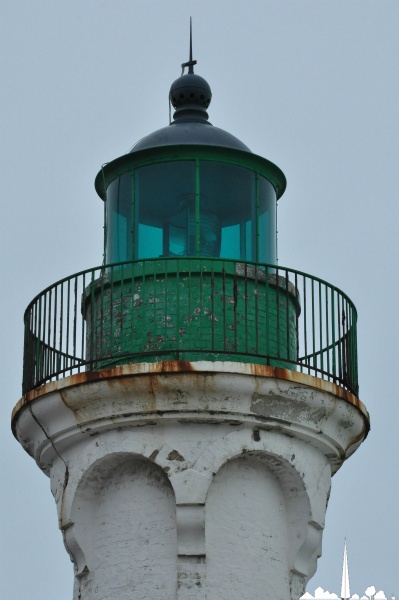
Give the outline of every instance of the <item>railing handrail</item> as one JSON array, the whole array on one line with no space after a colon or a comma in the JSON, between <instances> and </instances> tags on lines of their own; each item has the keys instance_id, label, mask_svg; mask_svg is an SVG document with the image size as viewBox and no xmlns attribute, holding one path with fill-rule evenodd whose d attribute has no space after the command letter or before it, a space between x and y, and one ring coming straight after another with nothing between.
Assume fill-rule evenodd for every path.
<instances>
[{"instance_id":1,"label":"railing handrail","mask_svg":"<svg viewBox=\"0 0 399 600\"><path fill-rule=\"evenodd\" d=\"M356 309L349 297L337 287L318 277L287 267L234 259L187 257L165 257L125 261L83 270L57 281L35 296L25 310L24 393L52 379L79 371L83 368L98 369L128 358L132 361L154 357L160 360L168 354L175 355L220 355L222 360L256 359L265 363L299 369L336 382L353 393L358 394L357 376ZM144 329L140 334L129 320L144 320L154 310L150 322L160 343L144 344ZM198 346L186 334L186 319L190 327L198 326L203 346ZM185 280L185 273L189 273L195 282L198 277L197 298ZM111 345L110 338L135 339L130 347L116 344ZM172 294L178 315L172 322L167 310L175 307L167 297ZM167 295L155 278L163 278L172 286ZM184 314L195 301L202 316ZM207 287L209 276L216 287L216 296L212 296ZM134 284L146 300L134 301ZM160 298L148 299L157 289L161 294ZM141 336L142 348L136 345ZM172 279L175 274L180 288ZM214 298L219 302L215 309Z\"/></svg>"},{"instance_id":2,"label":"railing handrail","mask_svg":"<svg viewBox=\"0 0 399 600\"><path fill-rule=\"evenodd\" d=\"M239 263L252 265L265 268L272 270L284 271L296 274L305 277L310 278L338 293L350 303L357 316L357 310L349 296L339 288L321 278L314 276L302 271L283 266L266 263L258 263L254 261L249 261L238 259L210 258L203 259L201 256L185 256L183 257L164 257L140 259L110 263L91 268L86 269L65 277L46 287L31 300L24 312L24 316L38 298L57 286L70 280L72 280L82 275L96 271L105 271L111 268L121 267L119 266L138 264L146 262L163 261L190 260L220 261L234 264Z\"/></svg>"}]
</instances>

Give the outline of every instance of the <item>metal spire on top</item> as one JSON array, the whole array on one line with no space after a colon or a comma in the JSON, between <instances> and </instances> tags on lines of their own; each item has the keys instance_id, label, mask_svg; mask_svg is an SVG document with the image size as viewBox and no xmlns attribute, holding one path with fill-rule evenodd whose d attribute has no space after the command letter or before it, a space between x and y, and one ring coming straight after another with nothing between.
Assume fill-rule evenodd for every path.
<instances>
[{"instance_id":1,"label":"metal spire on top","mask_svg":"<svg viewBox=\"0 0 399 600\"><path fill-rule=\"evenodd\" d=\"M348 566L347 551L346 540L345 538L344 548L343 567L342 572L341 595L341 600L350 600L350 596L351 596L350 592L349 573Z\"/></svg>"},{"instance_id":2,"label":"metal spire on top","mask_svg":"<svg viewBox=\"0 0 399 600\"><path fill-rule=\"evenodd\" d=\"M193 74L194 72L194 65L198 62L192 58L192 17L190 17L190 46L189 61L181 65L182 69L182 74L183 76L185 67L188 67L188 74Z\"/></svg>"}]
</instances>

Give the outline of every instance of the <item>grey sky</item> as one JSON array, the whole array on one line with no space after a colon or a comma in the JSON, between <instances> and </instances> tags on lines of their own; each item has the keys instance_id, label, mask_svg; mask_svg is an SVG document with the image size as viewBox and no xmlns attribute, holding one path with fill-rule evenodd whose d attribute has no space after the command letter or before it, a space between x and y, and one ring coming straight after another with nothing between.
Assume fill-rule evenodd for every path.
<instances>
[{"instance_id":1,"label":"grey sky","mask_svg":"<svg viewBox=\"0 0 399 600\"><path fill-rule=\"evenodd\" d=\"M57 528L56 511L47 480L9 433L10 412L21 394L23 331L23 310L35 294L61 277L101 264L103 208L92 184L101 164L125 153L139 138L168 123L168 90L188 55L188 16L193 15L195 70L210 82L213 98L209 111L211 122L233 133L257 153L276 163L287 176L288 188L279 205L279 264L317 275L345 291L356 304L359 316L360 397L371 413L372 429L366 442L334 478L319 569L307 588L312 592L318 585L339 593L344 536L348 545L351 591L362 595L369 584L398 596L398 402L396 370L398 366L398 189L399 127L398 110L399 0L255 0L249 1L169 0L1 0L1 222L1 257L2 307L1 314L3 397L0 405L1 481L1 596L10 600L71 600L73 571Z\"/></svg>"}]
</instances>

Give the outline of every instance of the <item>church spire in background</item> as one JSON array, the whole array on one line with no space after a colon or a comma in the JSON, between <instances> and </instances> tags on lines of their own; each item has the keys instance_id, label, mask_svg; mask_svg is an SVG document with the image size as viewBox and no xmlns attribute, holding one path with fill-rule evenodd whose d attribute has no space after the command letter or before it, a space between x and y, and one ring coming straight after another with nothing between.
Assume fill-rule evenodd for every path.
<instances>
[{"instance_id":1,"label":"church spire in background","mask_svg":"<svg viewBox=\"0 0 399 600\"><path fill-rule=\"evenodd\" d=\"M348 565L347 552L346 539L344 545L343 567L342 571L341 594L341 600L350 600L350 591L349 574Z\"/></svg>"}]
</instances>

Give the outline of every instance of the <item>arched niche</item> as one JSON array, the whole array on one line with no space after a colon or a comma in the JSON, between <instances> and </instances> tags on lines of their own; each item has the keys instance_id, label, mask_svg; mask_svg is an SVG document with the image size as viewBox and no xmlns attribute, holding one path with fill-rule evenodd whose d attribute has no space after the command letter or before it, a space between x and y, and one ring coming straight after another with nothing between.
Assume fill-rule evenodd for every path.
<instances>
[{"instance_id":1,"label":"arched niche","mask_svg":"<svg viewBox=\"0 0 399 600\"><path fill-rule=\"evenodd\" d=\"M308 499L299 476L292 465L274 456L259 452L249 452L233 458L224 464L215 475L208 491L205 509L205 520L207 567L207 591L209 600L238 600L244 598L270 597L276 600L286 600L291 597L291 575L296 555L306 538L310 510Z\"/></svg>"},{"instance_id":2,"label":"arched niche","mask_svg":"<svg viewBox=\"0 0 399 600\"><path fill-rule=\"evenodd\" d=\"M75 599L84 600L94 598L117 598L121 600L171 600L176 598L177 576L176 507L173 489L164 471L148 459L123 453L117 453L95 462L81 480L74 499L72 510L73 534L78 552L80 565L77 585L75 587Z\"/></svg>"}]
</instances>

